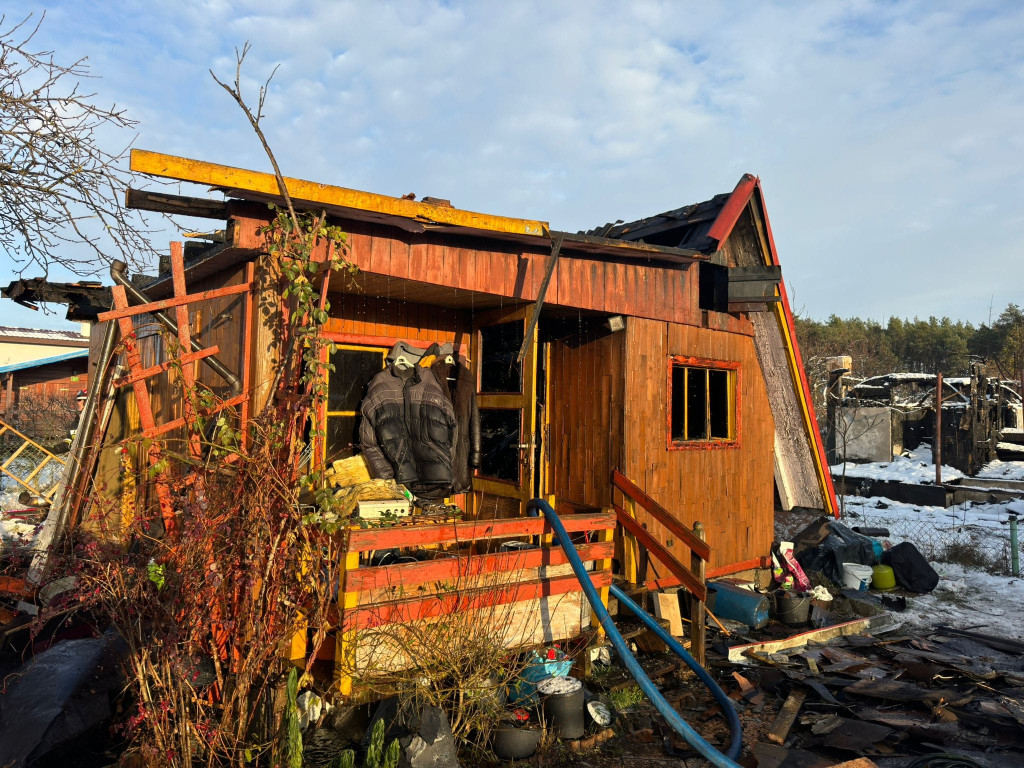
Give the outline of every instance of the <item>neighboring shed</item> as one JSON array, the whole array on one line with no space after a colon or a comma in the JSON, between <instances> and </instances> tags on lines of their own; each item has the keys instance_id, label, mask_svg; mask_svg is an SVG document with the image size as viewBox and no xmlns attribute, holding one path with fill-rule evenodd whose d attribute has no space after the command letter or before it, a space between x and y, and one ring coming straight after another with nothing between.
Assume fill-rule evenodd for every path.
<instances>
[{"instance_id":1,"label":"neighboring shed","mask_svg":"<svg viewBox=\"0 0 1024 768\"><path fill-rule=\"evenodd\" d=\"M89 349L80 349L37 360L0 366L0 411L6 417L12 414L22 399L27 397L42 402L58 396L72 401L77 393L87 389L88 377Z\"/></svg>"}]
</instances>

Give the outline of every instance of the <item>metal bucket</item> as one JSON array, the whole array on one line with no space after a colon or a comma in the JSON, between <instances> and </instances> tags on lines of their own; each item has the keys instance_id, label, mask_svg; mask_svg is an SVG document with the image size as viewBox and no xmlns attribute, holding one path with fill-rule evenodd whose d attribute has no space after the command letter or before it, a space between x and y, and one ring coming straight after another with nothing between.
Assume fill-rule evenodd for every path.
<instances>
[{"instance_id":1,"label":"metal bucket","mask_svg":"<svg viewBox=\"0 0 1024 768\"><path fill-rule=\"evenodd\" d=\"M805 626L808 621L811 603L810 596L800 593L778 591L772 593L773 607L776 617L780 622L788 626L795 627Z\"/></svg>"}]
</instances>

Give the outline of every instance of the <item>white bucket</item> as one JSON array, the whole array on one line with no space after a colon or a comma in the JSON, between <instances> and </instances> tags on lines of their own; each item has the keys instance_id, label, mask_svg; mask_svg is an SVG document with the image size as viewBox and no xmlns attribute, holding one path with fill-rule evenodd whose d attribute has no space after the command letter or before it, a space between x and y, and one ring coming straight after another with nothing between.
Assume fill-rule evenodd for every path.
<instances>
[{"instance_id":1,"label":"white bucket","mask_svg":"<svg viewBox=\"0 0 1024 768\"><path fill-rule=\"evenodd\" d=\"M843 572L844 586L848 588L865 591L867 590L872 580L873 571L871 566L867 566L855 563L843 563Z\"/></svg>"}]
</instances>

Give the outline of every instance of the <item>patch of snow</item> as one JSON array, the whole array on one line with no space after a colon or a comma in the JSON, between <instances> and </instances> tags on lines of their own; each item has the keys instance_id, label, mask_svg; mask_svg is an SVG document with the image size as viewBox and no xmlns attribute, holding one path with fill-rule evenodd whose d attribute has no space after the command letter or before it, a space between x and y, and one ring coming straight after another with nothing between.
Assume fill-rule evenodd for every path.
<instances>
[{"instance_id":1,"label":"patch of snow","mask_svg":"<svg viewBox=\"0 0 1024 768\"><path fill-rule=\"evenodd\" d=\"M978 473L977 477L987 479L1001 479L1024 480L1024 461L1006 461L994 460L988 464Z\"/></svg>"},{"instance_id":2,"label":"patch of snow","mask_svg":"<svg viewBox=\"0 0 1024 768\"><path fill-rule=\"evenodd\" d=\"M15 550L27 548L32 545L42 524L30 521L10 512L0 512L0 553Z\"/></svg>"},{"instance_id":3,"label":"patch of snow","mask_svg":"<svg viewBox=\"0 0 1024 768\"><path fill-rule=\"evenodd\" d=\"M931 594L908 598L908 608L900 617L918 626L930 629L941 623L960 630L974 629L992 635L1017 639L1024 638L1024 579L989 574L979 569L954 564L933 562L932 566L940 576L939 584Z\"/></svg>"},{"instance_id":4,"label":"patch of snow","mask_svg":"<svg viewBox=\"0 0 1024 768\"><path fill-rule=\"evenodd\" d=\"M857 479L857 478L920 484L933 483L935 478L935 468L932 462L931 447L927 444L922 444L905 455L896 457L890 462L876 462L861 464L846 462L846 478ZM943 465L942 470L943 480L950 480L963 477L963 473L952 467ZM844 465L841 463L830 467L832 475L842 475Z\"/></svg>"}]
</instances>

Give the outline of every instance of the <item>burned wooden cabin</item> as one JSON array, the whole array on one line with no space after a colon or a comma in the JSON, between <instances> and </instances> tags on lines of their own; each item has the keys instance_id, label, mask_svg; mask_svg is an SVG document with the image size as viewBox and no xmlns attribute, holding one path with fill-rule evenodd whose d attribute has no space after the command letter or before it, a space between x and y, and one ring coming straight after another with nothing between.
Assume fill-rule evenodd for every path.
<instances>
[{"instance_id":1,"label":"burned wooden cabin","mask_svg":"<svg viewBox=\"0 0 1024 768\"><path fill-rule=\"evenodd\" d=\"M467 359L480 418L481 458L468 490L447 499L462 511L461 523L423 528L362 529L351 532L335 658L351 652L357 633L380 619L385 583L421 583L459 573L461 559L439 561L415 572L370 563L362 552L419 544L543 535L544 522L526 516L526 501L544 497L565 515L567 529L583 534L579 548L600 587L610 583L613 571L635 583L662 587L681 584L703 599L704 580L767 565L776 505L835 512L835 502L759 180L746 174L732 192L639 221L574 234L554 230L545 222L467 212L435 199L416 202L288 178L287 188L299 207L325 214L346 231L357 276L331 278L326 336L335 343L326 409L327 436L313 460L331 463L359 453L360 402L397 342L414 351L444 344ZM243 419L267 402L279 363L280 291L277 268L260 232L273 215L266 203L282 203L273 175L136 150L131 153L134 172L220 189L225 201L131 191L129 206L214 219L217 232L205 245L191 243L178 276L163 275L143 287L149 309L188 306L188 324L197 347L212 349L232 380L203 365L194 374L239 408ZM557 552L548 547L522 557L515 586L487 599L521 604L535 643L574 636L590 622L578 585ZM135 394L148 400L146 419L127 396L106 435L107 446L135 433L157 438L185 416L171 389L155 386ZM145 368L164 361L152 321L130 306L109 314L122 322L133 316ZM436 617L437 602L405 598L386 609L391 622ZM106 493L119 493L120 461L111 455L98 461ZM483 571L507 569L503 553L487 546ZM349 674L339 674L342 692L352 689Z\"/></svg>"},{"instance_id":2,"label":"burned wooden cabin","mask_svg":"<svg viewBox=\"0 0 1024 768\"><path fill-rule=\"evenodd\" d=\"M830 380L828 405L826 443L831 463L888 461L925 443L934 445L936 433L936 374L897 372L861 379L849 376L850 359L847 355ZM969 375L942 378L941 415L940 423L942 463L956 468L968 475L975 475L989 462L997 458L1016 459L1014 440L1022 425L1022 401L1018 383L986 375L980 365L972 364Z\"/></svg>"}]
</instances>

